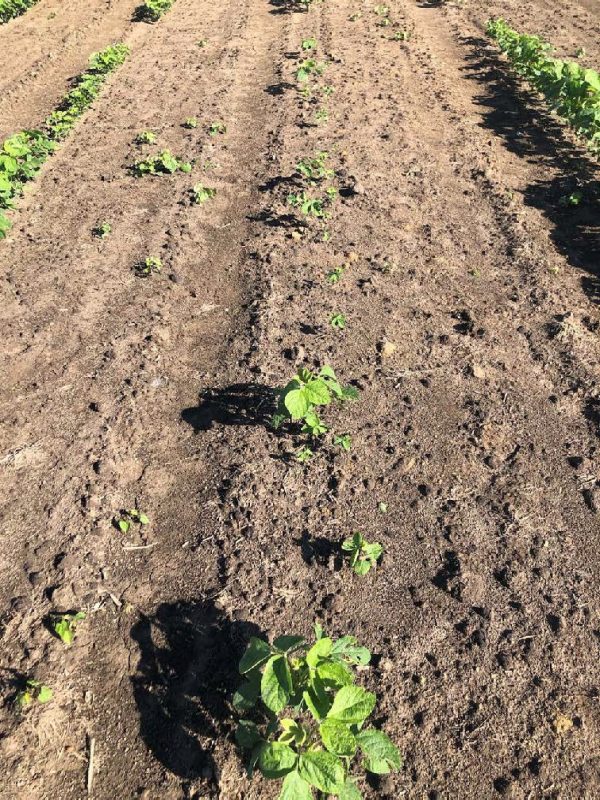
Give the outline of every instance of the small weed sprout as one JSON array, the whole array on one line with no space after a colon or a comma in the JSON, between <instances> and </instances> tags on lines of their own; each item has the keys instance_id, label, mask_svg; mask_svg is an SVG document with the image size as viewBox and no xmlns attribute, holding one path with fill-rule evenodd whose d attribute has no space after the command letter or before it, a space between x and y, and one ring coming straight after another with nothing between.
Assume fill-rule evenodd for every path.
<instances>
[{"instance_id":1,"label":"small weed sprout","mask_svg":"<svg viewBox=\"0 0 600 800\"><path fill-rule=\"evenodd\" d=\"M343 434L334 436L334 445L339 446L343 451L349 452L351 449L352 443L350 434Z\"/></svg>"},{"instance_id":2,"label":"small weed sprout","mask_svg":"<svg viewBox=\"0 0 600 800\"><path fill-rule=\"evenodd\" d=\"M155 143L157 138L155 133L151 131L143 131L138 134L135 139L135 143L140 144L151 144Z\"/></svg>"},{"instance_id":3,"label":"small weed sprout","mask_svg":"<svg viewBox=\"0 0 600 800\"><path fill-rule=\"evenodd\" d=\"M311 448L307 446L304 446L297 451L296 456L297 461L301 463L306 463L312 458L314 454Z\"/></svg>"},{"instance_id":4,"label":"small weed sprout","mask_svg":"<svg viewBox=\"0 0 600 800\"><path fill-rule=\"evenodd\" d=\"M114 521L115 526L124 534L128 533L133 523L142 526L148 525L150 521L147 515L143 512L136 508L121 511Z\"/></svg>"},{"instance_id":5,"label":"small weed sprout","mask_svg":"<svg viewBox=\"0 0 600 800\"><path fill-rule=\"evenodd\" d=\"M344 330L346 326L346 318L344 314L340 313L334 313L330 318L330 324L334 329L339 330Z\"/></svg>"},{"instance_id":6,"label":"small weed sprout","mask_svg":"<svg viewBox=\"0 0 600 800\"><path fill-rule=\"evenodd\" d=\"M377 566L377 562L383 554L383 547L378 542L368 543L361 533L357 532L350 538L345 540L342 544L342 549L349 553L350 562L350 566L356 575L364 575Z\"/></svg>"},{"instance_id":7,"label":"small weed sprout","mask_svg":"<svg viewBox=\"0 0 600 800\"><path fill-rule=\"evenodd\" d=\"M327 123L329 120L329 110L325 107L321 107L316 111L315 116L315 121L317 125Z\"/></svg>"},{"instance_id":8,"label":"small weed sprout","mask_svg":"<svg viewBox=\"0 0 600 800\"><path fill-rule=\"evenodd\" d=\"M193 200L195 204L201 205L215 197L217 193L217 189L204 186L201 182L194 185L192 190Z\"/></svg>"},{"instance_id":9,"label":"small weed sprout","mask_svg":"<svg viewBox=\"0 0 600 800\"><path fill-rule=\"evenodd\" d=\"M185 120L182 124L183 127L187 129L194 129L198 127L198 121L196 117L190 117L185 119Z\"/></svg>"},{"instance_id":10,"label":"small weed sprout","mask_svg":"<svg viewBox=\"0 0 600 800\"><path fill-rule=\"evenodd\" d=\"M27 679L23 688L18 691L15 697L15 702L17 706L21 710L35 702L43 704L49 702L53 697L53 690L39 681L32 679Z\"/></svg>"},{"instance_id":11,"label":"small weed sprout","mask_svg":"<svg viewBox=\"0 0 600 800\"><path fill-rule=\"evenodd\" d=\"M163 267L162 258L155 256L149 256L142 261L137 263L135 266L135 270L139 277L147 277L155 273L160 273Z\"/></svg>"},{"instance_id":12,"label":"small weed sprout","mask_svg":"<svg viewBox=\"0 0 600 800\"><path fill-rule=\"evenodd\" d=\"M102 222L97 225L92 229L92 233L94 237L98 238L103 239L107 238L112 231L112 225L108 222Z\"/></svg>"},{"instance_id":13,"label":"small weed sprout","mask_svg":"<svg viewBox=\"0 0 600 800\"><path fill-rule=\"evenodd\" d=\"M209 135L213 137L218 135L222 135L226 133L227 129L226 125L223 122L217 121L210 124L208 131Z\"/></svg>"}]
</instances>

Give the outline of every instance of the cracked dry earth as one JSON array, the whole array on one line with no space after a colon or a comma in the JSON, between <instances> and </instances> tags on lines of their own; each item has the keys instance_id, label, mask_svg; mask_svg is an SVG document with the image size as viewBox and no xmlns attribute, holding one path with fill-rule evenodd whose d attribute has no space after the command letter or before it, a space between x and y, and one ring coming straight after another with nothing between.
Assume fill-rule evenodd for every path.
<instances>
[{"instance_id":1,"label":"cracked dry earth","mask_svg":"<svg viewBox=\"0 0 600 800\"><path fill-rule=\"evenodd\" d=\"M1 135L41 123L94 50L120 38L133 48L129 60L111 77L97 102L20 200L9 239L1 243L0 646L4 704L0 712L0 796L2 800L275 799L276 784L247 778L233 741L230 704L238 660L251 634L309 633L315 619L334 635L352 633L375 654L361 680L380 697L375 719L405 755L402 772L361 784L364 798L593 800L600 797L599 432L600 231L598 202L567 211L558 200L583 181L598 192L598 165L513 74L483 33L488 16L501 14L518 30L543 34L566 57L585 46L585 64L600 65L600 4L595 0L465 0L460 5L390 0L390 18L411 37L396 42L367 1L327 0L303 13L285 0L178 0L156 25L132 22L134 3L44 0L1 29ZM358 401L327 414L334 430L352 435L350 453L323 444L306 466L294 458L305 437L269 427L273 387L283 387L297 366L327 363L361 391ZM299 158L327 149L342 190L324 243L314 224L301 235L286 203ZM301 99L295 81L301 39L312 34L327 65L329 121L315 124L315 102ZM141 129L156 130L160 145L195 163L194 174L135 178L127 169L140 152L132 140ZM340 561L339 542L357 529L386 548L381 568L361 578ZM11 699L21 677L34 676L54 689L53 702L16 714ZM52 637L43 622L51 611L82 609L87 615L71 648ZM123 536L111 524L116 512L136 505L152 522ZM141 280L131 266L151 252L163 258L163 273ZM190 185L204 177L218 195L202 207L189 202ZM100 241L90 231L104 218L112 223L112 235ZM345 331L332 330L328 318L339 311L348 317ZM329 286L327 273L347 263L341 282ZM226 135L206 135L214 119L226 122ZM180 126L191 115L200 121L192 131ZM89 793L89 745L95 752Z\"/></svg>"}]
</instances>

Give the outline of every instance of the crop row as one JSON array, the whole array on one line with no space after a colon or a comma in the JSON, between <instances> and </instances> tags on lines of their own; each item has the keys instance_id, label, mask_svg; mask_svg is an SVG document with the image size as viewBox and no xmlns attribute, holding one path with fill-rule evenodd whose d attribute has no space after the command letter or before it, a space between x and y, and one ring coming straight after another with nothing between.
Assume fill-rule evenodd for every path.
<instances>
[{"instance_id":1,"label":"crop row","mask_svg":"<svg viewBox=\"0 0 600 800\"><path fill-rule=\"evenodd\" d=\"M2 143L0 150L0 209L13 209L16 198L22 193L24 184L34 178L47 159L97 97L108 75L123 63L129 54L129 48L123 44L114 44L90 56L88 69L80 76L74 87L65 97L57 110L51 113L39 130L25 130L11 136ZM0 239L5 237L11 226L10 219L0 211Z\"/></svg>"},{"instance_id":2,"label":"crop row","mask_svg":"<svg viewBox=\"0 0 600 800\"><path fill-rule=\"evenodd\" d=\"M502 18L491 19L487 26L487 32L498 44L500 48L507 56L515 70L546 98L553 110L567 121L577 134L587 139L590 149L600 154L600 74L592 69L587 69L575 62L550 57L551 46L539 37L515 32Z\"/></svg>"},{"instance_id":3,"label":"crop row","mask_svg":"<svg viewBox=\"0 0 600 800\"><path fill-rule=\"evenodd\" d=\"M0 24L5 23L12 19L25 13L29 8L39 1L37 0L0 0Z\"/></svg>"}]
</instances>

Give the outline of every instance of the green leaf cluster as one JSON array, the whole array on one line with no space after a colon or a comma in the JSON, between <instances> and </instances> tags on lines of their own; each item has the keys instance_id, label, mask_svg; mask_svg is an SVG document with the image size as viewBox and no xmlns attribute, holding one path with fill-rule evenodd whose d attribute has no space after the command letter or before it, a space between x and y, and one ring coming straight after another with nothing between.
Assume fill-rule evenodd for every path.
<instances>
[{"instance_id":1,"label":"green leaf cluster","mask_svg":"<svg viewBox=\"0 0 600 800\"><path fill-rule=\"evenodd\" d=\"M130 49L124 44L115 44L90 57L88 70L80 76L74 87L66 96L58 109L47 118L40 130L25 130L17 133L5 140L0 146L0 209L13 209L15 199L22 193L24 184L35 177L49 156L58 147L57 142L64 137L91 104L97 95L108 74L124 62ZM6 236L10 227L10 222L4 213L0 213L0 240Z\"/></svg>"},{"instance_id":2,"label":"green leaf cluster","mask_svg":"<svg viewBox=\"0 0 600 800\"><path fill-rule=\"evenodd\" d=\"M60 614L51 614L49 620L50 625L55 634L66 644L69 645L74 641L77 625L77 623L86 617L85 612L80 611L78 612L68 612Z\"/></svg>"},{"instance_id":3,"label":"green leaf cluster","mask_svg":"<svg viewBox=\"0 0 600 800\"><path fill-rule=\"evenodd\" d=\"M172 174L178 171L189 173L192 168L191 163L183 161L174 156L167 148L156 154L140 160L136 161L131 168L133 173L137 178L145 175Z\"/></svg>"},{"instance_id":4,"label":"green leaf cluster","mask_svg":"<svg viewBox=\"0 0 600 800\"><path fill-rule=\"evenodd\" d=\"M237 745L249 754L248 766L250 774L257 768L266 779L283 779L279 800L312 800L315 791L344 800L360 799L362 795L350 773L352 764L360 753L362 767L371 773L384 774L400 769L402 762L397 748L385 733L374 728L363 727L376 706L376 695L355 684L355 667L368 665L372 654L351 636L345 636L335 641L325 635L319 625L315 627L316 641L310 646L302 636L280 636L272 644L253 637L238 667L245 679L233 698L234 707L245 716L239 722L236 734Z\"/></svg>"},{"instance_id":5,"label":"green leaf cluster","mask_svg":"<svg viewBox=\"0 0 600 800\"><path fill-rule=\"evenodd\" d=\"M349 553L350 565L354 572L359 575L364 575L369 572L371 568L376 568L377 562L383 554L383 547L379 542L368 543L361 533L357 532L350 538L345 540L342 544L342 549Z\"/></svg>"},{"instance_id":6,"label":"green leaf cluster","mask_svg":"<svg viewBox=\"0 0 600 800\"><path fill-rule=\"evenodd\" d=\"M314 156L301 159L296 166L296 171L312 185L326 179L331 180L335 175L335 171L327 166L329 155L327 151L317 151Z\"/></svg>"},{"instance_id":7,"label":"green leaf cluster","mask_svg":"<svg viewBox=\"0 0 600 800\"><path fill-rule=\"evenodd\" d=\"M31 6L35 5L38 0L0 0L0 23L6 23L11 19L21 15L27 11Z\"/></svg>"},{"instance_id":8,"label":"green leaf cluster","mask_svg":"<svg viewBox=\"0 0 600 800\"><path fill-rule=\"evenodd\" d=\"M129 530L132 524L136 523L142 526L148 525L150 521L147 515L139 509L136 508L122 511L120 515L114 519L114 523L122 533L126 534ZM153 271L159 271L162 266L162 262L159 258L149 257L144 262L148 274ZM147 262L159 262L158 270L154 263Z\"/></svg>"},{"instance_id":9,"label":"green leaf cluster","mask_svg":"<svg viewBox=\"0 0 600 800\"><path fill-rule=\"evenodd\" d=\"M206 187L201 182L194 185L192 191L193 201L197 204L203 204L216 196L217 192L215 188Z\"/></svg>"},{"instance_id":10,"label":"green leaf cluster","mask_svg":"<svg viewBox=\"0 0 600 800\"><path fill-rule=\"evenodd\" d=\"M172 7L174 0L146 0L137 10L136 15L136 19L148 22L155 22L159 20L161 16L165 13Z\"/></svg>"},{"instance_id":11,"label":"green leaf cluster","mask_svg":"<svg viewBox=\"0 0 600 800\"><path fill-rule=\"evenodd\" d=\"M34 701L43 704L49 702L53 696L53 690L39 681L32 679L28 679L23 688L18 691L15 698L16 705L22 709L32 704Z\"/></svg>"},{"instance_id":12,"label":"green leaf cluster","mask_svg":"<svg viewBox=\"0 0 600 800\"><path fill-rule=\"evenodd\" d=\"M596 153L600 152L600 74L592 69L587 69L574 62L553 58L548 54L551 47L539 37L526 34L520 34L511 28L503 19L491 19L487 26L487 34L497 41L500 48L507 56L515 70L546 98L552 109L566 120L577 134L588 140L589 147Z\"/></svg>"},{"instance_id":13,"label":"green leaf cluster","mask_svg":"<svg viewBox=\"0 0 600 800\"><path fill-rule=\"evenodd\" d=\"M280 391L277 411L273 419L273 424L276 428L286 421L304 421L303 432L307 432L317 436L327 431L327 427L322 424L316 409L330 404L335 400L343 402L349 399L356 399L358 392L353 386L343 387L339 382L333 369L326 364L318 372L305 368L300 368L292 380Z\"/></svg>"}]
</instances>

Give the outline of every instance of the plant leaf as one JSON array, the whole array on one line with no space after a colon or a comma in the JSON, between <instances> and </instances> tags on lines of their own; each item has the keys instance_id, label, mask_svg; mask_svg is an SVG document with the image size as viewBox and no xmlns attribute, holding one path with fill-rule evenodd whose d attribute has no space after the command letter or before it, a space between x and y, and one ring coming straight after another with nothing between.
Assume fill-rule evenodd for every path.
<instances>
[{"instance_id":1,"label":"plant leaf","mask_svg":"<svg viewBox=\"0 0 600 800\"><path fill-rule=\"evenodd\" d=\"M272 648L268 643L255 637L251 637L249 644L239 664L239 673L246 674L256 667L260 666L268 660L272 654Z\"/></svg>"},{"instance_id":2,"label":"plant leaf","mask_svg":"<svg viewBox=\"0 0 600 800\"><path fill-rule=\"evenodd\" d=\"M347 778L343 788L339 796L339 800L363 800L361 792L358 789L354 781L349 778Z\"/></svg>"},{"instance_id":3,"label":"plant leaf","mask_svg":"<svg viewBox=\"0 0 600 800\"><path fill-rule=\"evenodd\" d=\"M341 760L334 755L324 751L308 751L300 756L298 764L298 772L306 782L323 792L330 794L339 794L345 783L345 772Z\"/></svg>"},{"instance_id":4,"label":"plant leaf","mask_svg":"<svg viewBox=\"0 0 600 800\"><path fill-rule=\"evenodd\" d=\"M267 744L262 748L258 761L258 767L265 777L270 778L280 778L293 770L296 764L298 756L287 744L280 742L272 742Z\"/></svg>"},{"instance_id":5,"label":"plant leaf","mask_svg":"<svg viewBox=\"0 0 600 800\"><path fill-rule=\"evenodd\" d=\"M302 419L311 407L307 397L306 386L298 389L293 389L285 394L283 399L284 405L293 420Z\"/></svg>"},{"instance_id":6,"label":"plant leaf","mask_svg":"<svg viewBox=\"0 0 600 800\"><path fill-rule=\"evenodd\" d=\"M344 686L335 695L332 706L327 715L327 719L335 719L348 724L361 724L372 712L376 703L376 696L361 687L352 685L354 686Z\"/></svg>"},{"instance_id":7,"label":"plant leaf","mask_svg":"<svg viewBox=\"0 0 600 800\"><path fill-rule=\"evenodd\" d=\"M279 798L279 800L313 800L313 795L309 784L301 777L296 770L287 774L284 780Z\"/></svg>"},{"instance_id":8,"label":"plant leaf","mask_svg":"<svg viewBox=\"0 0 600 800\"><path fill-rule=\"evenodd\" d=\"M261 681L261 696L263 701L267 708L277 714L285 708L289 701L293 688L289 665L285 656L279 655L272 657L267 663Z\"/></svg>"},{"instance_id":9,"label":"plant leaf","mask_svg":"<svg viewBox=\"0 0 600 800\"><path fill-rule=\"evenodd\" d=\"M305 642L305 638L301 636L289 635L283 635L275 639L273 643L273 647L278 650L287 653L295 649Z\"/></svg>"},{"instance_id":10,"label":"plant leaf","mask_svg":"<svg viewBox=\"0 0 600 800\"><path fill-rule=\"evenodd\" d=\"M319 727L320 732L323 743L328 751L338 756L343 756L352 757L356 751L357 747L357 742L355 737L348 727L342 723L332 719L326 719Z\"/></svg>"},{"instance_id":11,"label":"plant leaf","mask_svg":"<svg viewBox=\"0 0 600 800\"><path fill-rule=\"evenodd\" d=\"M377 774L384 774L401 769L402 765L402 759L398 749L384 732L374 729L368 729L358 733L356 739L361 750L365 756L364 766L367 771Z\"/></svg>"},{"instance_id":12,"label":"plant leaf","mask_svg":"<svg viewBox=\"0 0 600 800\"><path fill-rule=\"evenodd\" d=\"M251 750L261 741L262 737L256 724L249 720L240 720L235 733L235 738L239 748Z\"/></svg>"}]
</instances>

